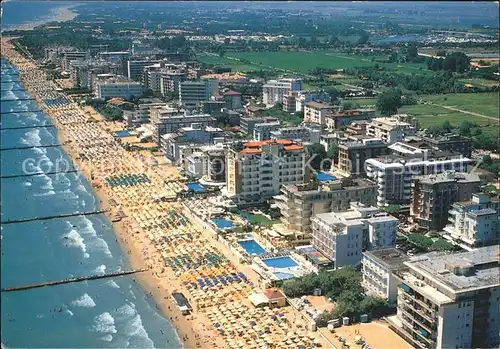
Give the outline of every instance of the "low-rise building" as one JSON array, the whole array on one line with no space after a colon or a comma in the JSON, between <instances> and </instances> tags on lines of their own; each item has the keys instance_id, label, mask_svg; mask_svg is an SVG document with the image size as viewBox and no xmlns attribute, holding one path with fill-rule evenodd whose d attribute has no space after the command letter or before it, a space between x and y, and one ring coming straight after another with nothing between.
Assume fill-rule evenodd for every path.
<instances>
[{"instance_id":1,"label":"low-rise building","mask_svg":"<svg viewBox=\"0 0 500 349\"><path fill-rule=\"evenodd\" d=\"M475 174L451 172L447 171L442 173L413 177L411 196L410 214L420 227L429 230L440 230L448 223L448 213L453 203L460 201L471 200L473 193L479 192L481 184L479 177Z\"/></svg>"},{"instance_id":2,"label":"low-rise building","mask_svg":"<svg viewBox=\"0 0 500 349\"><path fill-rule=\"evenodd\" d=\"M327 93L323 93L307 91L291 91L283 96L283 110L290 113L297 112L303 112L304 110L305 103L313 101L326 103L330 101L330 97Z\"/></svg>"},{"instance_id":3,"label":"low-rise building","mask_svg":"<svg viewBox=\"0 0 500 349\"><path fill-rule=\"evenodd\" d=\"M336 180L321 184L316 182L303 184L296 184L286 185L281 188L281 194L274 197L276 205L281 211L283 223L288 229L305 233L311 233L311 217L317 214L335 211L344 211L350 208L350 201L354 201L371 206L376 204L376 185L369 181L361 179L348 179Z\"/></svg>"},{"instance_id":4,"label":"low-rise building","mask_svg":"<svg viewBox=\"0 0 500 349\"><path fill-rule=\"evenodd\" d=\"M416 128L411 124L407 122L403 121L404 116L394 115L390 117L381 117L373 119L368 125L367 123L366 132L367 136L374 138L379 138L388 143L392 143L402 141L407 136L413 136L416 132Z\"/></svg>"},{"instance_id":5,"label":"low-rise building","mask_svg":"<svg viewBox=\"0 0 500 349\"><path fill-rule=\"evenodd\" d=\"M396 303L398 294L398 287L402 280L398 277L397 273L407 269L404 262L410 259L405 253L395 248L387 248L363 252L362 265L363 280L362 284L367 294L386 299L391 303Z\"/></svg>"},{"instance_id":6,"label":"low-rise building","mask_svg":"<svg viewBox=\"0 0 500 349\"><path fill-rule=\"evenodd\" d=\"M281 124L278 120L277 122L263 123L258 123L254 125L253 134L253 139L257 141L261 141L270 140L271 138L271 132L279 129L281 125Z\"/></svg>"},{"instance_id":7,"label":"low-rise building","mask_svg":"<svg viewBox=\"0 0 500 349\"><path fill-rule=\"evenodd\" d=\"M305 143L320 143L321 129L307 126L303 126L287 127L283 127L276 130L270 132L271 139L291 139L289 140Z\"/></svg>"},{"instance_id":8,"label":"low-rise building","mask_svg":"<svg viewBox=\"0 0 500 349\"><path fill-rule=\"evenodd\" d=\"M304 147L287 140L270 141L255 141L244 143L240 149L236 143L228 152L226 164L227 168L225 195L239 204L251 204L265 201L278 193L282 185L301 183L308 180L307 153Z\"/></svg>"},{"instance_id":9,"label":"low-rise building","mask_svg":"<svg viewBox=\"0 0 500 349\"><path fill-rule=\"evenodd\" d=\"M370 120L374 117L375 110L371 109L355 109L351 110L348 110L333 112L327 115L325 120L325 124L327 128L331 130L338 129L342 127L346 127L350 124L355 121L365 121Z\"/></svg>"},{"instance_id":10,"label":"low-rise building","mask_svg":"<svg viewBox=\"0 0 500 349\"><path fill-rule=\"evenodd\" d=\"M254 128L256 124L267 123L275 123L280 121L277 118L273 117L241 117L240 120L241 132L242 132L246 134L253 135Z\"/></svg>"},{"instance_id":11,"label":"low-rise building","mask_svg":"<svg viewBox=\"0 0 500 349\"><path fill-rule=\"evenodd\" d=\"M130 100L136 98L141 97L143 93L143 88L141 84L137 82L131 81L120 81L112 79L104 82L100 82L96 84L96 97L102 99L114 98L116 97L125 99Z\"/></svg>"},{"instance_id":12,"label":"low-rise building","mask_svg":"<svg viewBox=\"0 0 500 349\"><path fill-rule=\"evenodd\" d=\"M317 102L315 101L305 102L304 109L304 121L307 122L315 123L320 125L325 126L327 121L327 115L331 114L339 108L338 106L331 105L327 103Z\"/></svg>"},{"instance_id":13,"label":"low-rise building","mask_svg":"<svg viewBox=\"0 0 500 349\"><path fill-rule=\"evenodd\" d=\"M421 137L422 141L429 145L434 149L438 149L444 151L455 152L460 153L467 157L471 156L473 148L473 139L454 134L450 134L441 136L433 137Z\"/></svg>"},{"instance_id":14,"label":"low-rise building","mask_svg":"<svg viewBox=\"0 0 500 349\"><path fill-rule=\"evenodd\" d=\"M444 229L445 237L459 244L463 247L470 249L479 246L486 246L500 243L500 198L491 198L485 194L475 193L470 200L458 202L454 203L449 212L449 223Z\"/></svg>"},{"instance_id":15,"label":"low-rise building","mask_svg":"<svg viewBox=\"0 0 500 349\"><path fill-rule=\"evenodd\" d=\"M335 269L348 265L356 266L361 262L362 256L362 251L366 249L370 250L375 249L394 247L398 219L386 213L382 213L374 207L367 207L361 204L355 202L351 204L351 209L346 211L317 214L311 219L311 224L313 240L313 246L325 256L335 262Z\"/></svg>"},{"instance_id":16,"label":"low-rise building","mask_svg":"<svg viewBox=\"0 0 500 349\"><path fill-rule=\"evenodd\" d=\"M388 317L391 327L415 348L429 349L466 348L497 348L500 343L499 333L500 313L500 280L499 245L476 249L472 251L449 254L444 252L433 252L413 258L403 263L408 267L408 271L400 273L402 280L398 293L398 306L396 318Z\"/></svg>"}]
</instances>

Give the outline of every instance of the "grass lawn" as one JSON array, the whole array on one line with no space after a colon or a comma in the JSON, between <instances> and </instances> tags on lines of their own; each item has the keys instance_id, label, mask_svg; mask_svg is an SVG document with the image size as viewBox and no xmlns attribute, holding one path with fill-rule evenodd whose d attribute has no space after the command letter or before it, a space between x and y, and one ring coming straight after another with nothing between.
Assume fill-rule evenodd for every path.
<instances>
[{"instance_id":1,"label":"grass lawn","mask_svg":"<svg viewBox=\"0 0 500 349\"><path fill-rule=\"evenodd\" d=\"M246 219L252 224L253 224L261 226L270 226L277 223L281 223L280 222L279 220L276 221L268 219L267 217L261 214L253 214L246 212L242 212L240 215Z\"/></svg>"},{"instance_id":2,"label":"grass lawn","mask_svg":"<svg viewBox=\"0 0 500 349\"><path fill-rule=\"evenodd\" d=\"M361 107L375 107L376 103L376 98L367 98L363 99L343 99L343 102L350 102L350 103L359 105Z\"/></svg>"},{"instance_id":3,"label":"grass lawn","mask_svg":"<svg viewBox=\"0 0 500 349\"><path fill-rule=\"evenodd\" d=\"M450 106L467 111L482 114L491 117L499 118L500 97L499 93L495 92L489 93L468 93L456 94L434 95L423 96L419 98L438 104L446 106ZM468 115L469 119L471 117L478 119L472 115Z\"/></svg>"},{"instance_id":4,"label":"grass lawn","mask_svg":"<svg viewBox=\"0 0 500 349\"><path fill-rule=\"evenodd\" d=\"M227 59L229 58L207 55L200 55L196 57L200 62L210 64L215 64L229 67L235 72L244 72L251 71L266 70L270 69L260 66L251 64L245 64L233 59Z\"/></svg>"}]
</instances>

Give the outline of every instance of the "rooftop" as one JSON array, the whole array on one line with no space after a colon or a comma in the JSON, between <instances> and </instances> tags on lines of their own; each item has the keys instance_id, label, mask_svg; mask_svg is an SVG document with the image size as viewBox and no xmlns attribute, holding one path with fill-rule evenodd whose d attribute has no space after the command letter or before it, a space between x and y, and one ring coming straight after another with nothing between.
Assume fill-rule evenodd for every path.
<instances>
[{"instance_id":1,"label":"rooftop","mask_svg":"<svg viewBox=\"0 0 500 349\"><path fill-rule=\"evenodd\" d=\"M405 267L404 262L409 260L409 257L403 252L395 248L389 248L385 249L362 252L368 258L375 261L377 263L382 265L386 268L390 270L395 270L400 269Z\"/></svg>"},{"instance_id":2,"label":"rooftop","mask_svg":"<svg viewBox=\"0 0 500 349\"><path fill-rule=\"evenodd\" d=\"M426 274L426 277L439 281L455 293L496 286L500 286L500 266L499 262L500 254L500 246L495 246L483 247L470 251L450 254L442 252L433 252L416 257L404 263L410 268L422 274Z\"/></svg>"},{"instance_id":3,"label":"rooftop","mask_svg":"<svg viewBox=\"0 0 500 349\"><path fill-rule=\"evenodd\" d=\"M327 103L318 102L314 101L310 101L305 103L306 106L316 109L329 109L336 108L336 107Z\"/></svg>"},{"instance_id":4,"label":"rooftop","mask_svg":"<svg viewBox=\"0 0 500 349\"><path fill-rule=\"evenodd\" d=\"M446 171L438 174L434 174L418 176L414 177L414 179L422 183L427 184L431 184L451 182L480 182L479 175L469 173L461 172L450 171Z\"/></svg>"}]
</instances>

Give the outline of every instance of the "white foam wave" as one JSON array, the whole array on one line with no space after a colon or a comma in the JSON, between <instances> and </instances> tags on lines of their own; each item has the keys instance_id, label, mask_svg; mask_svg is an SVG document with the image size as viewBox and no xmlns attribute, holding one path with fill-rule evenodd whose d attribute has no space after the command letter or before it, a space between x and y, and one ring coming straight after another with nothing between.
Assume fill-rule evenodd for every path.
<instances>
[{"instance_id":1,"label":"white foam wave","mask_svg":"<svg viewBox=\"0 0 500 349\"><path fill-rule=\"evenodd\" d=\"M112 288L118 289L121 287L113 280L109 280L104 284L107 285Z\"/></svg>"},{"instance_id":2,"label":"white foam wave","mask_svg":"<svg viewBox=\"0 0 500 349\"><path fill-rule=\"evenodd\" d=\"M89 256L86 250L86 245L82 236L74 229L73 229L68 233L62 236L65 238L67 244L71 247L75 247L81 249L81 250L84 254L84 258L89 258Z\"/></svg>"},{"instance_id":3,"label":"white foam wave","mask_svg":"<svg viewBox=\"0 0 500 349\"><path fill-rule=\"evenodd\" d=\"M89 246L93 249L99 250L107 256L111 258L113 257L108 245L104 239L98 237L97 232L92 221L86 217L83 217L84 222L85 226L79 231L83 234L93 238L87 240L91 240Z\"/></svg>"},{"instance_id":4,"label":"white foam wave","mask_svg":"<svg viewBox=\"0 0 500 349\"><path fill-rule=\"evenodd\" d=\"M45 148L33 148L33 150L36 154L41 155L46 155L47 153L47 149Z\"/></svg>"},{"instance_id":5,"label":"white foam wave","mask_svg":"<svg viewBox=\"0 0 500 349\"><path fill-rule=\"evenodd\" d=\"M20 142L20 143L25 144L29 146L39 146L43 145L41 143L40 131L38 128L29 131L25 133L25 137L21 137Z\"/></svg>"},{"instance_id":6,"label":"white foam wave","mask_svg":"<svg viewBox=\"0 0 500 349\"><path fill-rule=\"evenodd\" d=\"M154 348L154 342L150 339L148 334L143 325L141 317L138 313L134 318L125 324L125 333L129 335L129 337L135 337L139 339L141 348Z\"/></svg>"},{"instance_id":7,"label":"white foam wave","mask_svg":"<svg viewBox=\"0 0 500 349\"><path fill-rule=\"evenodd\" d=\"M54 190L53 183L53 181L49 176L45 175L44 180L45 180L45 184L40 187L41 189L50 190Z\"/></svg>"},{"instance_id":8,"label":"white foam wave","mask_svg":"<svg viewBox=\"0 0 500 349\"><path fill-rule=\"evenodd\" d=\"M72 199L77 199L80 197L77 195L68 188L69 189L66 189L62 191L61 192L61 193L68 194L69 194L68 197Z\"/></svg>"},{"instance_id":9,"label":"white foam wave","mask_svg":"<svg viewBox=\"0 0 500 349\"><path fill-rule=\"evenodd\" d=\"M71 310L67 309L66 311L70 316L74 316L74 314Z\"/></svg>"},{"instance_id":10,"label":"white foam wave","mask_svg":"<svg viewBox=\"0 0 500 349\"><path fill-rule=\"evenodd\" d=\"M38 197L42 197L55 195L56 194L55 191L51 190L45 193L35 194L33 194L33 196Z\"/></svg>"},{"instance_id":11,"label":"white foam wave","mask_svg":"<svg viewBox=\"0 0 500 349\"><path fill-rule=\"evenodd\" d=\"M102 264L103 265L99 265L93 272L97 274L105 274L106 268L106 266Z\"/></svg>"},{"instance_id":12,"label":"white foam wave","mask_svg":"<svg viewBox=\"0 0 500 349\"><path fill-rule=\"evenodd\" d=\"M28 187L32 186L32 183L28 181L24 182L21 184L23 187Z\"/></svg>"},{"instance_id":13,"label":"white foam wave","mask_svg":"<svg viewBox=\"0 0 500 349\"><path fill-rule=\"evenodd\" d=\"M131 303L130 304L126 304L121 307L117 309L118 314L125 316L127 319L131 318L136 315L135 304Z\"/></svg>"},{"instance_id":14,"label":"white foam wave","mask_svg":"<svg viewBox=\"0 0 500 349\"><path fill-rule=\"evenodd\" d=\"M113 334L117 333L117 331L115 325L115 320L112 315L108 312L104 312L94 318L94 324L93 329L95 332L106 333L113 333Z\"/></svg>"},{"instance_id":15,"label":"white foam wave","mask_svg":"<svg viewBox=\"0 0 500 349\"><path fill-rule=\"evenodd\" d=\"M96 306L96 304L92 297L87 294L89 293L85 293L83 296L70 303L75 306L91 308Z\"/></svg>"},{"instance_id":16,"label":"white foam wave","mask_svg":"<svg viewBox=\"0 0 500 349\"><path fill-rule=\"evenodd\" d=\"M113 340L113 336L110 334L108 334L100 338L102 340L107 342L111 342Z\"/></svg>"}]
</instances>

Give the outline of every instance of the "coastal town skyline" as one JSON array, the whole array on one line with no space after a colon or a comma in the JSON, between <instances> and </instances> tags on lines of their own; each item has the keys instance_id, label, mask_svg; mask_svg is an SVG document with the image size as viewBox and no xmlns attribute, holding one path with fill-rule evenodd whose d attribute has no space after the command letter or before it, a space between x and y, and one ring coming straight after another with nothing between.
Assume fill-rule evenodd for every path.
<instances>
[{"instance_id":1,"label":"coastal town skyline","mask_svg":"<svg viewBox=\"0 0 500 349\"><path fill-rule=\"evenodd\" d=\"M105 1L58 2L2 1L1 76L1 326L2 348L26 347L125 348L461 348L497 347L500 342L500 244L500 94L498 2L169 2Z\"/></svg>"}]
</instances>

